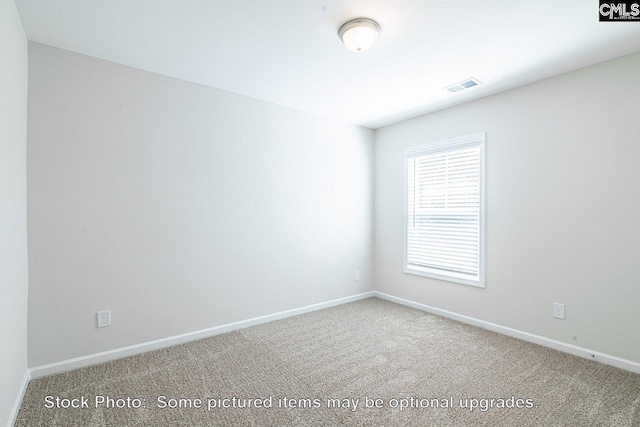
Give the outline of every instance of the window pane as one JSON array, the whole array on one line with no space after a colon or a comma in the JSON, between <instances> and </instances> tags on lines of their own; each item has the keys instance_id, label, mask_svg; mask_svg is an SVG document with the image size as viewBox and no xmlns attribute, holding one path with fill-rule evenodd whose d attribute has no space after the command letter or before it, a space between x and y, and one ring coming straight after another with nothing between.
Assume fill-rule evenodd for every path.
<instances>
[{"instance_id":1,"label":"window pane","mask_svg":"<svg viewBox=\"0 0 640 427\"><path fill-rule=\"evenodd\" d=\"M405 271L413 273L482 286L481 240L482 236L482 169L483 137L477 136L471 144L468 137L443 143L410 149L406 159L406 202L406 226Z\"/></svg>"}]
</instances>

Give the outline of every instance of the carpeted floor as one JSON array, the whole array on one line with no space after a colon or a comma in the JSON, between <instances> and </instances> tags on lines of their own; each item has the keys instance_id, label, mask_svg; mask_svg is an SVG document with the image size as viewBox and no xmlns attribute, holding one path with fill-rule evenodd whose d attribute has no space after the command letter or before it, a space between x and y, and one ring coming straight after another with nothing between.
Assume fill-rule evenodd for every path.
<instances>
[{"instance_id":1,"label":"carpeted floor","mask_svg":"<svg viewBox=\"0 0 640 427\"><path fill-rule=\"evenodd\" d=\"M631 373L374 298L359 301L136 356L31 381L25 395L16 426L441 426L640 426L640 375ZM56 398L85 398L86 409L55 409Z\"/></svg>"}]
</instances>

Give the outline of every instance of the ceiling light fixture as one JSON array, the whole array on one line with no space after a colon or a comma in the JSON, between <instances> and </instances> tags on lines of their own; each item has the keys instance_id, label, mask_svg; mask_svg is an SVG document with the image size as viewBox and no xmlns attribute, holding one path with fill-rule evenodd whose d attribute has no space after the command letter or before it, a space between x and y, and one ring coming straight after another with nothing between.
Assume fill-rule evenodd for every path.
<instances>
[{"instance_id":1,"label":"ceiling light fixture","mask_svg":"<svg viewBox=\"0 0 640 427\"><path fill-rule=\"evenodd\" d=\"M339 29L338 34L345 46L350 50L356 52L362 52L370 48L374 43L378 37L381 31L381 27L377 22L367 18L357 18L344 23Z\"/></svg>"}]
</instances>

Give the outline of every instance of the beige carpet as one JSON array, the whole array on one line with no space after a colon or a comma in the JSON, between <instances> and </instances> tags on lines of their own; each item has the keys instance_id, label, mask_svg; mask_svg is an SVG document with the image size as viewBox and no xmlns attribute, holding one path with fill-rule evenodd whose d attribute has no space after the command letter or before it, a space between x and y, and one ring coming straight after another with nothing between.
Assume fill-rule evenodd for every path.
<instances>
[{"instance_id":1,"label":"beige carpet","mask_svg":"<svg viewBox=\"0 0 640 427\"><path fill-rule=\"evenodd\" d=\"M426 426L640 426L640 375L627 372L378 299L371 298L356 302L62 374L35 380L29 384L16 426ZM55 398L87 398L88 409L54 409ZM202 408L169 408L185 397L181 404L202 402ZM101 397L112 404L143 405L139 408L107 408ZM251 404L251 408L220 408L220 406L242 406Z\"/></svg>"}]
</instances>

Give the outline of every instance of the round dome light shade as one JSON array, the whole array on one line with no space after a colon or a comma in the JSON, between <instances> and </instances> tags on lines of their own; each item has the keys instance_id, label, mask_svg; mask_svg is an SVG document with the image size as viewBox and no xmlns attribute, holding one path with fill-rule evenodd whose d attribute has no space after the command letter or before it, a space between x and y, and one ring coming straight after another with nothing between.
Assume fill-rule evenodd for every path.
<instances>
[{"instance_id":1,"label":"round dome light shade","mask_svg":"<svg viewBox=\"0 0 640 427\"><path fill-rule=\"evenodd\" d=\"M350 50L356 52L362 52L370 48L377 39L380 33L381 29L378 23L370 19L364 18L358 18L347 22L341 26L338 32L340 38L346 47Z\"/></svg>"}]
</instances>

